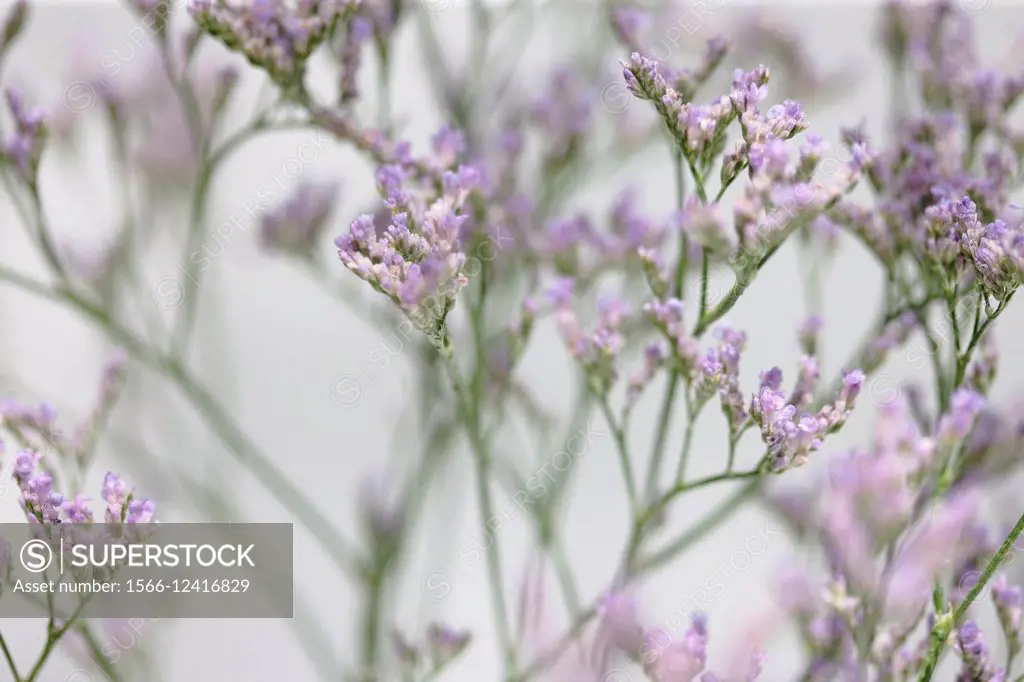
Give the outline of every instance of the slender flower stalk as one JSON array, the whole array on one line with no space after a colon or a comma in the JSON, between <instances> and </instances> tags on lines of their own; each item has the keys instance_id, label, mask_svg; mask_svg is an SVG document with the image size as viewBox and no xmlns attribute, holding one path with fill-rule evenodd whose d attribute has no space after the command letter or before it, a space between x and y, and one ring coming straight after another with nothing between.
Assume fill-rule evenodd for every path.
<instances>
[{"instance_id":1,"label":"slender flower stalk","mask_svg":"<svg viewBox=\"0 0 1024 682\"><path fill-rule=\"evenodd\" d=\"M0 132L0 173L41 271L0 263L0 282L69 310L120 350L100 371L92 405L68 425L66 411L19 395L0 402L0 455L28 529L42 535L107 523L135 533L156 520L157 506L112 472L103 477L97 505L81 489L110 447L113 424L137 421L140 393L161 384L186 401L223 448L203 454L210 472L227 453L296 521L356 589L359 642L344 645L344 675L320 631L296 629L321 679L440 681L458 673L486 637L432 613L419 624L398 621L396 598L410 579L434 608L469 586L463 569L481 560L500 660L475 672L505 681L753 682L770 660L787 680L931 681L950 651L962 682L1009 682L1024 650L1021 587L1008 567L1024 532L1020 509L986 508L998 483L1020 473L1024 431L1020 415L1000 403L1004 363L995 336L1024 281L1024 216L1013 200L1024 177L1024 135L1016 118L1024 75L992 67L978 52L966 3L888 1L879 33L896 97L885 136L870 124L831 132L803 104L851 94L853 70L823 77L807 67L801 37L775 25L743 24L735 39L692 33L705 47L693 61L659 44L660 12L616 0L600 10L607 30L578 52L564 31L567 59L518 76L524 35L534 28L532 3L513 3L499 12L473 1L462 62L455 62L435 29L451 3L384 0L191 0L183 17L171 17L168 3L132 0L130 10L152 31L132 43L154 60L143 79L88 76L91 114L70 87L60 108L48 107L25 87L3 84L7 116ZM394 416L399 438L426 433L413 458L395 456L340 510L358 515L355 540L337 532L345 520L323 510L296 468L252 438L197 360L216 266L208 246L234 240L257 240L260 252L311 273L336 302L373 320L384 341L332 384L335 404L365 410L380 371L401 362L409 412ZM802 569L784 571L764 612L687 614L689 622L661 626L647 618L656 571L689 565L687 554L748 504L760 504L785 526ZM85 141L93 116L109 128L118 174L119 225L105 242L65 244L50 201L61 181L52 168ZM312 131L371 162L372 173L347 161L315 179L292 157L249 198L217 231L211 223L228 159L250 140L285 129ZM116 666L96 624L77 611L63 621L52 596L37 599L47 618L41 649L29 652L0 634L1 658L17 682L41 682L54 674L55 653L86 654L112 682L129 682L141 645ZM565 522L600 466L618 471L624 514L616 563L601 568L599 597L587 603ZM881 310L846 363L825 363L853 317L817 292L851 240L868 253L882 283ZM799 267L808 307L798 328L781 330L794 351L749 367L780 331L781 309L764 310L767 327L750 316L748 290L779 288L770 272L793 245L814 258ZM475 533L445 567L420 573L418 548L436 546L417 532L437 499L476 506ZM675 186L671 210L659 212L643 181L611 189L602 173L657 145ZM156 465L147 448L133 448L132 463L198 496L211 519L230 514L231 481L206 486L185 466ZM441 119L423 140L421 97L407 98L400 56L411 21L419 24L424 82ZM537 385L532 367L546 339L556 339L576 391L564 436L558 381ZM5 14L0 31L0 67L7 64L34 12L18 1ZM248 74L262 78L265 93L248 123L231 126ZM509 594L514 536L534 541L516 601ZM14 589L14 548L0 540L0 616ZM706 494L724 498L677 528L676 510ZM792 627L804 660L781 650L776 634ZM891 368L904 360L929 373L925 384ZM214 42L247 67L207 60ZM161 516L178 507L171 487L159 491ZM154 262L169 271L142 302ZM461 450L467 450L470 478L453 475ZM458 532L458 516L444 509L444 533ZM614 82L602 72L610 57L622 60ZM231 319L252 307L227 298ZM216 352L243 355L238 338ZM977 608L991 594L994 619Z\"/></svg>"}]
</instances>

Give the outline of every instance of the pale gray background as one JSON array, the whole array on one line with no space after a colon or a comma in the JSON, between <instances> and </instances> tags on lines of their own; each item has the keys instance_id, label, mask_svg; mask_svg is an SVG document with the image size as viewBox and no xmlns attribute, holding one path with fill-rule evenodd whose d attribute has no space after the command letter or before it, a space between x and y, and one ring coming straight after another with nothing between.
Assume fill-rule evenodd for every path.
<instances>
[{"instance_id":1,"label":"pale gray background","mask_svg":"<svg viewBox=\"0 0 1024 682\"><path fill-rule=\"evenodd\" d=\"M198 346L206 349L193 366L246 428L349 538L355 536L354 500L362 477L383 468L395 443L398 458L416 444L401 422L404 386L412 378L410 353L373 376L357 406L345 409L332 396L332 385L340 375L354 374L384 339L287 265L258 255L252 230L239 236L207 273ZM480 536L466 457L446 472L443 488L432 498L417 566L408 569L396 607L401 624L414 631L436 617L477 633L472 647L449 680L496 680L496 653L483 560L470 567L458 559L460 548ZM96 498L107 466L121 470L159 503L165 520L200 520L179 490L163 486L131 460L155 457L219 481L241 510L236 520L284 521L290 519L248 476L240 472L184 406L161 388L120 409L113 430L129 439L107 438L109 456L95 467L86 492ZM3 374L15 395L51 400L76 417L86 411L96 389L102 338L65 310L1 286ZM206 621L146 623L138 640L157 654L154 672L138 679L186 681L315 679L315 674L285 621ZM817 68L825 72L851 65L857 82L837 84L848 96L825 107L806 101L814 130L836 141L839 127L866 119L877 129L886 117L888 92L881 56L870 52L878 15L865 4L768 4L773 20L805 37ZM64 88L113 49L129 54L128 33L136 22L120 8L94 2L37 5L35 19L5 73L5 84L25 85L59 117ZM622 487L611 438L597 439L579 462L567 546L585 599L592 599L606 587L628 532ZM796 253L788 248L777 256L729 317L752 337L743 365L748 383L763 369L777 364L791 375L799 354L792 339L805 311ZM821 295L826 307L825 372L832 377L875 316L882 278L864 251L847 240ZM46 169L47 210L61 238L87 247L115 218L116 196L103 176L104 152L89 148L75 168ZM686 609L693 592L771 521L753 508L737 516L687 557L646 582L643 594L652 626ZM712 662L723 663L744 622L761 616L776 591L778 569L791 561L789 539L775 533L766 550L725 581L726 593L711 605ZM343 582L306 532L296 526L296 591L313 596L320 634L341 660L355 661L358 594ZM311 134L280 134L246 146L220 174L213 216L219 222L234 212ZM607 187L632 182L643 186L645 210L660 217L672 208L672 174L668 155L659 148L630 166L605 185L592 187L579 201L596 209L608 204ZM551 329L543 329L522 370L551 410L567 410L574 386L567 355ZM366 206L373 184L366 164L334 146L304 170L314 177L342 179L344 199L330 237ZM410 134L420 144L439 122L423 99L417 52L409 34L400 50L393 99L397 115L411 119ZM1001 60L1024 25L1024 12L998 1L974 4L984 54ZM994 396L1012 406L1020 387L1015 340L1024 329L1024 312L1015 304L998 326L1004 365ZM526 520L505 521L501 530L510 602L514 602L533 537ZM724 459L719 419L709 413L693 444L693 475L716 472ZM550 51L567 37L584 38L576 24L563 24L524 47L524 78L551 66ZM0 216L5 264L40 273L9 205ZM41 622L6 621L1 625L23 669L33 660L44 636ZM874 411L863 409L817 459L869 440ZM692 495L673 506L671 521L679 529L729 492L719 488ZM792 641L781 635L774 642L763 680L783 682L792 678ZM634 421L633 451L646 455L661 386L656 385ZM434 19L452 51L464 46L466 15L462 1ZM59 656L42 676L45 681L86 682L99 671ZM454 578L454 593L440 604L424 598L420 583L430 570L447 570ZM885 376L902 380L924 376L904 354L898 354ZM735 5L717 12L707 29L725 29L754 7ZM550 581L551 634L564 626L555 583ZM139 57L125 60L123 78L146 67ZM810 483L813 467L786 476L789 483ZM3 502L3 520L19 518L10 494ZM149 274L151 283L175 273L159 264ZM1021 500L1005 491L992 496L1019 509ZM576 10L595 21L597 3ZM670 439L669 458L675 458L681 433ZM149 291L138 292L139 305L153 305ZM324 239L324 260L334 264L329 239ZM609 74L623 54L608 54ZM751 438L743 457L757 457ZM873 388L882 398L892 382ZM542 454L525 451L523 456L542 462Z\"/></svg>"}]
</instances>

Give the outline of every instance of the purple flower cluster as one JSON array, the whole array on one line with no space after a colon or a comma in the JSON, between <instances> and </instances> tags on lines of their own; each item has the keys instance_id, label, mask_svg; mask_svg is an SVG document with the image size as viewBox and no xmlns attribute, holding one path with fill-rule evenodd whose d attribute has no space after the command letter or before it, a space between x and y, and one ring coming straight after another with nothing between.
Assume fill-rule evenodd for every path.
<instances>
[{"instance_id":1,"label":"purple flower cluster","mask_svg":"<svg viewBox=\"0 0 1024 682\"><path fill-rule=\"evenodd\" d=\"M28 108L19 92L8 89L5 94L8 107L15 125L15 130L2 143L2 153L4 161L14 164L22 177L29 182L34 181L47 133L46 122L47 112L41 107Z\"/></svg>"},{"instance_id":2,"label":"purple flower cluster","mask_svg":"<svg viewBox=\"0 0 1024 682\"><path fill-rule=\"evenodd\" d=\"M89 523L93 521L93 513L87 506L88 499L79 494L70 499L55 490L53 477L39 467L41 456L33 450L24 450L15 457L13 477L20 489L21 503L29 522L47 524L68 523ZM154 520L155 503L148 499L136 497L118 475L108 472L103 482L102 497L107 504L104 516L104 523L150 523Z\"/></svg>"},{"instance_id":3,"label":"purple flower cluster","mask_svg":"<svg viewBox=\"0 0 1024 682\"><path fill-rule=\"evenodd\" d=\"M301 77L307 60L333 29L334 25L358 6L358 0L298 0L294 2L283 2L279 0L253 0L240 5L230 4L225 0L190 0L188 8L190 14L202 29L225 44L229 49L239 52L254 65L261 68L282 85L292 85Z\"/></svg>"},{"instance_id":4,"label":"purple flower cluster","mask_svg":"<svg viewBox=\"0 0 1024 682\"><path fill-rule=\"evenodd\" d=\"M530 682L555 668L558 682L602 682L638 675L651 682L749 682L760 678L770 641L792 624L807 659L783 679L932 682L948 649L957 654L961 682L1008 682L1024 644L1024 593L1007 557L1020 548L1024 521L987 523L991 512L1018 514L1019 493L993 509L994 485L1020 472L1024 419L994 404L999 356L992 329L1024 281L1024 218L1011 200L1024 178L1024 135L1016 118L1024 75L993 70L978 57L967 14L951 0L887 4L881 36L899 85L890 134L868 139L869 121L825 141L800 102L782 96L763 56L789 68L788 96L850 94L845 74L820 79L801 43L770 27L745 27L738 42L714 36L688 67L650 50L650 32L662 21L632 2L612 2L601 11L623 56L621 78L602 89L584 55L574 54L526 80L498 53L496 10L483 2L471 7L468 64L451 63L428 15L418 28L443 124L422 156L412 154L417 125L393 78L402 18L451 3L378 0L189 0L190 28L178 36L162 0L130 0L135 12L152 15L152 62L167 76L126 87L91 79L125 170L143 175L145 192L125 191L123 226L92 272L53 244L37 177L43 153L71 139L14 91L6 90L11 122L0 140L0 156L28 192L33 242L51 268L48 281L4 267L0 278L79 312L182 394L227 446L327 549L340 570L365 590L357 680L436 679L468 649L475 636L435 622L416 631L392 626L390 608L410 552L413 523L430 497L423 487L456 444L470 450L493 612L503 671L481 675ZM352 544L286 479L186 368L199 282L193 279L168 349L118 294L140 274L133 260L153 245L138 216L164 214L146 203L171 179L195 186L184 246L196 246L206 234L211 178L229 151L258 131L298 125L322 128L372 161L377 196L334 242L342 266L408 316L403 333L417 330L417 419L430 433L404 488L392 477L370 480L356 500L361 536ZM712 654L707 615L693 615L683 628L651 628L641 614L638 587L749 500L762 499L786 523L812 571L788 561L777 604L735 622L725 669ZM65 475L87 473L126 379L123 354L105 366L96 405L68 437L59 430L52 406L0 405L22 509L37 533L49 524L150 523L156 508L112 472L103 479L101 516L82 494L64 495ZM580 440L603 428L622 476L628 532L606 596L589 606L580 598L558 516L571 501ZM731 323L756 279L791 245L800 250L807 303L787 377L771 363L750 367L765 333ZM849 237L861 244L877 266L882 297L876 320L849 358L835 363L822 332L838 311L826 303L824 269ZM337 203L338 184L304 181L285 202L259 217L263 249L314 264ZM554 396L525 382L519 366L547 330L559 336L580 377L574 421L588 426L549 450ZM209 36L268 76L278 98L241 130L222 137L239 72L205 67L197 55ZM674 188L671 204L655 209L643 183L585 199L577 191L658 142L668 142ZM874 376L914 338L926 343L908 358L930 375L881 404L872 436L844 453L827 452L863 418ZM537 538L516 615L507 603L500 526L520 511ZM678 536L667 530L680 498L725 484L737 493ZM337 91L324 104L305 80L321 44L329 43ZM687 468L711 404L724 415L725 444L702 449L699 474ZM569 629L555 638L542 610L546 573L557 576ZM551 464L507 455L500 438L523 422ZM17 4L0 36L0 62L25 22L26 5ZM452 590L447 571L431 571L420 584L426 598ZM637 425L651 425L649 457L636 454ZM496 509L495 479L513 483L512 498ZM10 575L10 547L0 541L0 588ZM66 628L51 617L44 660ZM364 67L378 78L374 104L363 86ZM665 48L687 25L682 20L662 34ZM637 102L607 96L623 85ZM303 637L302 646L330 651L330 645ZM362 122L367 109L379 116L374 129ZM709 16L694 4L684 21ZM781 494L775 485L810 484Z\"/></svg>"},{"instance_id":5,"label":"purple flower cluster","mask_svg":"<svg viewBox=\"0 0 1024 682\"><path fill-rule=\"evenodd\" d=\"M262 216L260 227L260 234L263 246L269 250L290 254L303 258L311 258L318 247L320 238L330 219L337 199L338 191L337 185L333 183L304 182L281 207Z\"/></svg>"},{"instance_id":6,"label":"purple flower cluster","mask_svg":"<svg viewBox=\"0 0 1024 682\"><path fill-rule=\"evenodd\" d=\"M431 177L421 178L410 164L395 164L380 166L376 176L378 189L391 216L390 223L380 234L371 214L364 214L353 222L349 233L336 239L340 259L348 269L399 305L428 334L437 334L455 303L456 294L469 281L463 270L467 258L460 245L468 215L465 211L468 199L480 182L480 174L474 167L460 165L441 174L439 190ZM454 165L456 151L447 145L448 136L435 138L436 164Z\"/></svg>"},{"instance_id":7,"label":"purple flower cluster","mask_svg":"<svg viewBox=\"0 0 1024 682\"><path fill-rule=\"evenodd\" d=\"M437 622L432 622L428 626L421 645L409 641L399 630L392 631L392 643L404 671L411 676L415 676L417 672L426 672L428 676L435 676L458 657L469 645L473 637L469 631L457 630Z\"/></svg>"},{"instance_id":8,"label":"purple flower cluster","mask_svg":"<svg viewBox=\"0 0 1024 682\"><path fill-rule=\"evenodd\" d=\"M848 420L864 382L864 374L859 369L844 373L841 387L834 401L814 413L805 411L805 407L812 399L819 375L817 362L813 357L804 356L797 382L789 398L781 389L782 373L777 367L762 374L760 390L751 403L750 412L753 422L760 427L762 438L768 448L767 453L771 469L779 472L803 465L811 454L821 447L824 437L839 430Z\"/></svg>"},{"instance_id":9,"label":"purple flower cluster","mask_svg":"<svg viewBox=\"0 0 1024 682\"><path fill-rule=\"evenodd\" d=\"M876 629L875 648L880 667L906 676L921 668L930 641L908 641L926 609L934 587L954 566L953 582L962 597L971 586L963 576L977 575L975 558L992 551L980 525L978 491L961 487L933 505L930 473L953 457L968 434L981 405L978 396L965 390L957 394L933 432L923 434L902 401L884 409L874 448L835 460L830 466L827 492L819 489L812 499L792 500L781 507L801 533L819 536L833 577L822 594L816 593L808 576L799 573L788 575L782 603L806 631L817 655L808 668L815 680L857 671L862 666L854 636L867 621ZM977 625L964 622L958 635L966 672L960 679L1001 680L991 664ZM1002 579L993 584L993 598L1006 632L1013 638L1019 637L1020 590ZM942 614L931 613L930 628Z\"/></svg>"},{"instance_id":10,"label":"purple flower cluster","mask_svg":"<svg viewBox=\"0 0 1024 682\"><path fill-rule=\"evenodd\" d=\"M641 623L639 604L635 597L623 592L612 592L604 598L599 612L600 624L596 647L606 666L608 657L618 651L639 664L652 682L714 682L735 679L751 682L759 678L764 660L764 653L758 649L753 652L748 664L738 666L744 669L740 677L720 677L708 669L708 632L706 615L700 612L694 616L690 628L680 637L673 638L662 628L645 629Z\"/></svg>"},{"instance_id":11,"label":"purple flower cluster","mask_svg":"<svg viewBox=\"0 0 1024 682\"><path fill-rule=\"evenodd\" d=\"M615 361L623 349L623 325L629 314L627 303L619 297L608 297L599 301L597 321L592 332L585 334L579 319L572 306L575 283L572 278L564 277L559 279L549 288L548 295L560 335L573 357L579 361L588 373L592 390L598 395L606 395L618 378L618 372Z\"/></svg>"},{"instance_id":12,"label":"purple flower cluster","mask_svg":"<svg viewBox=\"0 0 1024 682\"><path fill-rule=\"evenodd\" d=\"M957 678L957 682L1005 682L1005 671L996 669L991 658L991 654L985 641L983 633L975 622L969 620L960 627L957 634L957 642L963 663L962 669Z\"/></svg>"}]
</instances>

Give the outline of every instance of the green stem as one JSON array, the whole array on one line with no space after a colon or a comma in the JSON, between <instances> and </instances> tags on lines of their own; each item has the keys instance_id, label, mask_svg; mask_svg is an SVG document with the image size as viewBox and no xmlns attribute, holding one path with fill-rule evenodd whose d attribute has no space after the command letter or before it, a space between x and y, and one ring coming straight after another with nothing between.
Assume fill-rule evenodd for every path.
<instances>
[{"instance_id":1,"label":"green stem","mask_svg":"<svg viewBox=\"0 0 1024 682\"><path fill-rule=\"evenodd\" d=\"M688 530L663 552L635 566L633 564L641 545L642 527L635 521L620 567L634 576L638 576L653 570L677 554L699 541L738 511L741 507L741 502L756 493L761 480L755 479L706 515L694 526ZM554 645L540 654L518 674L509 678L509 682L523 682L542 672L556 662L563 654L565 649L578 637L597 614L599 604L594 604L575 619L563 636L558 639Z\"/></svg>"},{"instance_id":2,"label":"green stem","mask_svg":"<svg viewBox=\"0 0 1024 682\"><path fill-rule=\"evenodd\" d=\"M384 586L384 569L379 567L370 578L368 586L368 596L364 618L363 649L363 673L367 675L374 675L374 680L378 661L380 625L381 621Z\"/></svg>"},{"instance_id":3,"label":"green stem","mask_svg":"<svg viewBox=\"0 0 1024 682\"><path fill-rule=\"evenodd\" d=\"M741 502L754 495L758 491L762 481L760 477L755 477L745 485L706 515L699 523L686 531L655 554L639 562L636 568L638 574L650 572L667 563L704 537L741 508Z\"/></svg>"},{"instance_id":4,"label":"green stem","mask_svg":"<svg viewBox=\"0 0 1024 682\"><path fill-rule=\"evenodd\" d=\"M984 322L978 325L978 317L981 313L976 313L975 327L967 347L962 354L958 354L957 359L956 374L953 389L959 387L963 382L969 365L977 346L990 326L1006 308L1013 295L1012 293L1008 297L999 303L995 311L986 318ZM979 300L979 310L983 303Z\"/></svg>"},{"instance_id":5,"label":"green stem","mask_svg":"<svg viewBox=\"0 0 1024 682\"><path fill-rule=\"evenodd\" d=\"M698 338L714 323L723 317L733 308L749 285L753 278L752 274L742 272L737 274L737 280L733 286L720 303L699 320L694 330L693 335Z\"/></svg>"},{"instance_id":6,"label":"green stem","mask_svg":"<svg viewBox=\"0 0 1024 682\"><path fill-rule=\"evenodd\" d=\"M986 567L981 576L957 609L954 616L955 624L959 624L966 614L967 610L980 594L987 583L1005 558L1013 549L1024 528L1024 514L1022 514L1017 523L998 550L996 554Z\"/></svg>"},{"instance_id":7,"label":"green stem","mask_svg":"<svg viewBox=\"0 0 1024 682\"><path fill-rule=\"evenodd\" d=\"M1024 514L1022 514L1016 524L986 567L977 581L954 613L946 635L957 627L965 617L968 609L974 603L1005 558L1013 549L1024 528ZM932 632L932 643L918 682L929 682L937 666L939 658L946 644L946 637L940 632L939 623Z\"/></svg>"},{"instance_id":8,"label":"green stem","mask_svg":"<svg viewBox=\"0 0 1024 682\"><path fill-rule=\"evenodd\" d=\"M486 553L491 593L496 623L501 640L507 665L510 671L514 671L516 662L515 645L504 597L504 585L498 539L488 524L495 517L493 501L489 483L493 461L482 437L479 421L479 412L450 353L444 360L451 381L460 403L460 412L467 430L474 455L476 489L480 511L481 529L485 536L491 536L491 546Z\"/></svg>"},{"instance_id":9,"label":"green stem","mask_svg":"<svg viewBox=\"0 0 1024 682\"><path fill-rule=\"evenodd\" d=\"M229 137L210 155L204 154L194 190L190 207L189 232L180 261L182 270L187 279L182 283L182 311L177 321L172 340L172 354L176 357L183 357L191 333L194 327L198 306L198 296L205 270L196 268L192 256L199 250L206 235L203 222L212 181L216 173L229 156L243 144L265 130L296 130L310 128L310 122L270 124L267 118L268 112L264 112L253 121Z\"/></svg>"},{"instance_id":10,"label":"green stem","mask_svg":"<svg viewBox=\"0 0 1024 682\"><path fill-rule=\"evenodd\" d=\"M0 649L2 649L3 654L9 668L16 682L20 682L22 678L21 677L5 639L0 632Z\"/></svg>"},{"instance_id":11,"label":"green stem","mask_svg":"<svg viewBox=\"0 0 1024 682\"><path fill-rule=\"evenodd\" d=\"M391 105L390 88L392 71L391 66L390 54L387 46L383 46L378 49L378 55L380 66L377 84L377 125L382 130L388 130L391 112Z\"/></svg>"},{"instance_id":12,"label":"green stem","mask_svg":"<svg viewBox=\"0 0 1024 682\"><path fill-rule=\"evenodd\" d=\"M60 628L54 627L52 612L47 629L47 640L41 653L36 663L23 682L35 682L56 646L65 633L70 629L77 619L87 603L90 599L84 599L79 604L75 611L67 621Z\"/></svg>"},{"instance_id":13,"label":"green stem","mask_svg":"<svg viewBox=\"0 0 1024 682\"><path fill-rule=\"evenodd\" d=\"M28 184L33 208L36 213L37 237L47 261L51 267L61 280L66 282L69 278L61 261L59 253L51 235L47 221L46 222L38 186L34 180Z\"/></svg>"},{"instance_id":14,"label":"green stem","mask_svg":"<svg viewBox=\"0 0 1024 682\"><path fill-rule=\"evenodd\" d=\"M680 377L679 372L673 371L670 375L662 401L661 409L656 430L656 435L649 461L644 494L645 501L650 500L655 494L664 454L668 431ZM673 297L681 298L687 266L689 243L684 233L680 238L678 259L673 281ZM677 209L682 210L685 200L685 186L684 157L681 149L676 149L674 159ZM676 354L674 346L671 353Z\"/></svg>"},{"instance_id":15,"label":"green stem","mask_svg":"<svg viewBox=\"0 0 1024 682\"><path fill-rule=\"evenodd\" d=\"M718 482L743 479L761 476L764 472L761 465L753 469L741 472L725 472L695 480L689 483L681 482L674 486L652 506L648 508L640 518L641 525L644 525L663 510L674 499L680 495Z\"/></svg>"},{"instance_id":16,"label":"green stem","mask_svg":"<svg viewBox=\"0 0 1024 682\"><path fill-rule=\"evenodd\" d=\"M234 422L213 396L192 377L177 360L170 359L152 349L127 330L114 323L103 310L70 291L54 290L28 277L4 267L0 267L0 278L30 293L70 307L100 326L111 339L123 347L125 351L153 371L169 380L189 401L235 458L253 474L255 478L319 540L336 564L345 573L358 576L360 569L348 544L333 527L332 522L309 501L308 495L292 484L269 456L262 452Z\"/></svg>"},{"instance_id":17,"label":"green stem","mask_svg":"<svg viewBox=\"0 0 1024 682\"><path fill-rule=\"evenodd\" d=\"M709 263L708 254L706 249L702 249L701 282L698 320L702 320L705 316L707 312L707 307L709 280Z\"/></svg>"},{"instance_id":18,"label":"green stem","mask_svg":"<svg viewBox=\"0 0 1024 682\"><path fill-rule=\"evenodd\" d=\"M615 418L605 397L601 401L601 408L607 422L613 433L617 448L620 464L625 482L631 515L635 516L638 511L638 498L628 445L628 440L624 430Z\"/></svg>"},{"instance_id":19,"label":"green stem","mask_svg":"<svg viewBox=\"0 0 1024 682\"><path fill-rule=\"evenodd\" d=\"M675 479L677 485L681 485L684 479L686 469L692 444L695 427L695 423L700 410L692 408L692 395L689 399L691 406L687 414L687 419L681 451Z\"/></svg>"}]
</instances>

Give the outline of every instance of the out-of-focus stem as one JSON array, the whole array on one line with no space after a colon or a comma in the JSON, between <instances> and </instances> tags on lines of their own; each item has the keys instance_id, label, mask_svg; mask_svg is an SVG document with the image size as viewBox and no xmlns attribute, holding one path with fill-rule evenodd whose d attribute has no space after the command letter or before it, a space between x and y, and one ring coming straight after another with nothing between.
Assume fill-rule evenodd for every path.
<instances>
[{"instance_id":1,"label":"out-of-focus stem","mask_svg":"<svg viewBox=\"0 0 1024 682\"><path fill-rule=\"evenodd\" d=\"M83 639L91 655L92 661L96 663L110 682L119 682L123 679L114 666L108 659L107 653L103 651L87 621L81 620L77 620L73 627Z\"/></svg>"},{"instance_id":2,"label":"out-of-focus stem","mask_svg":"<svg viewBox=\"0 0 1024 682\"><path fill-rule=\"evenodd\" d=\"M17 682L36 682L49 658L64 635L76 621L90 599L86 598L81 601L73 614L61 627L56 627L53 618L53 610L50 608L51 614L47 629L47 640L41 653L36 663L25 678L18 678ZM52 606L52 603L47 606Z\"/></svg>"},{"instance_id":3,"label":"out-of-focus stem","mask_svg":"<svg viewBox=\"0 0 1024 682\"><path fill-rule=\"evenodd\" d=\"M486 552L490 589L497 628L502 644L507 665L510 673L515 669L516 655L515 642L506 609L498 539L488 524L495 515L490 483L492 460L487 446L482 437L479 421L479 411L453 358L445 357L445 364L454 389L459 399L461 415L468 434L474 455L476 487L481 520L481 529L484 534L491 537L491 546Z\"/></svg>"},{"instance_id":4,"label":"out-of-focus stem","mask_svg":"<svg viewBox=\"0 0 1024 682\"><path fill-rule=\"evenodd\" d=\"M690 406L687 412L687 421L679 460L675 480L677 486L683 483L692 443L696 423L700 410L693 407L693 397L692 395L687 398L690 402Z\"/></svg>"},{"instance_id":5,"label":"out-of-focus stem","mask_svg":"<svg viewBox=\"0 0 1024 682\"><path fill-rule=\"evenodd\" d=\"M377 679L377 667L379 651L379 639L383 601L385 569L380 568L372 573L368 582L368 594L364 617L362 672L368 681Z\"/></svg>"},{"instance_id":6,"label":"out-of-focus stem","mask_svg":"<svg viewBox=\"0 0 1024 682\"><path fill-rule=\"evenodd\" d=\"M634 517L638 512L638 500L634 475L625 431L615 418L608 403L607 398L601 401L602 411L613 434L625 484L631 513Z\"/></svg>"},{"instance_id":7,"label":"out-of-focus stem","mask_svg":"<svg viewBox=\"0 0 1024 682\"><path fill-rule=\"evenodd\" d=\"M196 381L177 360L170 359L145 344L129 331L114 323L103 310L72 292L64 290L53 290L43 284L5 267L0 267L0 278L28 292L71 307L96 324L127 352L155 372L169 380L189 401L222 442L242 465L247 468L283 506L289 510L321 543L339 568L347 574L358 575L360 570L353 553L327 517L308 501L308 496L291 483L269 457L260 451L244 432L239 428L211 394Z\"/></svg>"},{"instance_id":8,"label":"out-of-focus stem","mask_svg":"<svg viewBox=\"0 0 1024 682\"><path fill-rule=\"evenodd\" d=\"M957 364L953 387L954 390L962 384L965 378L966 372L975 350L990 326L1006 308L1013 295L1012 293L1006 299L1000 302L994 312L986 318L984 322L979 324L979 320L976 318L972 335L965 350L957 355ZM979 311L982 305L979 300Z\"/></svg>"},{"instance_id":9,"label":"out-of-focus stem","mask_svg":"<svg viewBox=\"0 0 1024 682\"><path fill-rule=\"evenodd\" d=\"M216 172L228 157L242 145L263 131L270 130L306 129L311 126L310 122L303 122L271 125L264 113L228 138L212 153L203 155L200 160L201 165L194 190L190 207L189 234L180 261L181 268L187 279L182 283L182 309L174 329L171 348L175 357L183 357L191 332L194 326L198 307L198 301L204 270L195 268L191 258L199 249L206 235L203 226L203 218L208 200L211 183Z\"/></svg>"},{"instance_id":10,"label":"out-of-focus stem","mask_svg":"<svg viewBox=\"0 0 1024 682\"><path fill-rule=\"evenodd\" d=\"M0 632L0 650L1 648L9 669L14 677L16 681L21 679L20 673L18 671L5 639Z\"/></svg>"},{"instance_id":11,"label":"out-of-focus stem","mask_svg":"<svg viewBox=\"0 0 1024 682\"><path fill-rule=\"evenodd\" d=\"M640 518L635 522L620 565L620 573L635 578L659 567L696 542L702 539L741 508L741 502L752 496L760 489L761 477L756 477L712 510L663 551L634 565L635 560L642 543L644 521ZM508 682L524 682L543 671L559 658L566 647L574 641L597 613L598 604L594 603L572 623L564 635L553 645L524 667L522 673L508 677Z\"/></svg>"},{"instance_id":12,"label":"out-of-focus stem","mask_svg":"<svg viewBox=\"0 0 1024 682\"><path fill-rule=\"evenodd\" d=\"M667 437L679 381L679 372L672 372L669 378L658 420L655 439L649 461L644 496L644 501L650 501L655 493L664 456ZM685 234L681 234L677 265L672 284L674 297L681 298L687 266L689 243ZM684 161L682 150L676 148L674 158L677 209L682 210L685 199L685 184ZM674 355L677 350L673 347L671 351Z\"/></svg>"},{"instance_id":13,"label":"out-of-focus stem","mask_svg":"<svg viewBox=\"0 0 1024 682\"><path fill-rule=\"evenodd\" d=\"M691 546L703 538L733 514L739 510L743 501L752 496L758 491L762 482L760 477L756 477L704 516L702 520L682 534L657 553L639 562L635 569L638 574L643 574L654 570L667 563Z\"/></svg>"},{"instance_id":14,"label":"out-of-focus stem","mask_svg":"<svg viewBox=\"0 0 1024 682\"><path fill-rule=\"evenodd\" d=\"M386 46L378 49L379 69L377 84L377 125L382 130L388 130L391 114L391 80L392 74L390 53Z\"/></svg>"}]
</instances>

